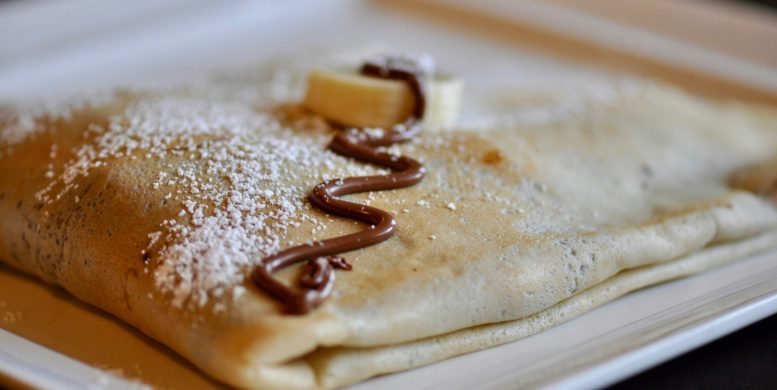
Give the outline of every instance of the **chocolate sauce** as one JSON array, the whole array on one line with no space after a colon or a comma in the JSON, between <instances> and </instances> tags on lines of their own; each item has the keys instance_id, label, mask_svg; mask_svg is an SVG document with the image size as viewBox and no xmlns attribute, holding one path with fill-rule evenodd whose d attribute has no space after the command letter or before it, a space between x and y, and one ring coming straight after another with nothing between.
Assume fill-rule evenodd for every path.
<instances>
[{"instance_id":1,"label":"chocolate sauce","mask_svg":"<svg viewBox=\"0 0 777 390\"><path fill-rule=\"evenodd\" d=\"M368 76L402 81L407 83L415 99L414 108L404 123L391 129L383 129L379 135L359 129L351 129L338 132L329 145L330 150L344 156L391 169L391 174L334 179L318 184L308 198L310 203L326 213L361 221L370 225L368 229L355 233L292 247L265 258L260 263L253 271L252 276L258 287L282 302L290 314L305 314L319 306L331 293L335 277L334 268L350 270L352 266L336 254L366 247L389 239L397 228L392 213L376 208L336 198L343 195L401 188L413 185L422 180L426 170L420 163L413 159L377 151L374 147L385 146L409 140L420 131L419 121L423 118L426 102L421 77L429 74L431 69L423 67L420 62L401 57L389 57L378 63L366 63L361 69L361 73ZM294 289L282 283L274 277L273 273L283 268L305 260L309 261L300 278L300 289Z\"/></svg>"}]
</instances>

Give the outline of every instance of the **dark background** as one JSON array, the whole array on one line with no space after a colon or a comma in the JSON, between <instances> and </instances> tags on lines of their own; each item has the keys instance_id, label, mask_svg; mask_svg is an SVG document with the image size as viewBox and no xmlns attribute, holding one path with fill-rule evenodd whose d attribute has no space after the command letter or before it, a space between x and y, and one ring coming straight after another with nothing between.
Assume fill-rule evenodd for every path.
<instances>
[{"instance_id":1,"label":"dark background","mask_svg":"<svg viewBox=\"0 0 777 390\"><path fill-rule=\"evenodd\" d=\"M758 4L758 5L768 7L772 9L777 9L777 0L750 0L746 1L740 0L739 1L733 0L727 0L730 1L739 2L743 3L747 3Z\"/></svg>"},{"instance_id":2,"label":"dark background","mask_svg":"<svg viewBox=\"0 0 777 390\"><path fill-rule=\"evenodd\" d=\"M777 315L773 315L721 339L690 352L610 387L609 390L645 389L777 389ZM760 8L765 12L777 12L777 0L715 0L722 1L748 3ZM0 0L1 3L23 0Z\"/></svg>"},{"instance_id":3,"label":"dark background","mask_svg":"<svg viewBox=\"0 0 777 390\"><path fill-rule=\"evenodd\" d=\"M615 385L608 390L648 389L777 389L777 315L773 315L732 334Z\"/></svg>"}]
</instances>

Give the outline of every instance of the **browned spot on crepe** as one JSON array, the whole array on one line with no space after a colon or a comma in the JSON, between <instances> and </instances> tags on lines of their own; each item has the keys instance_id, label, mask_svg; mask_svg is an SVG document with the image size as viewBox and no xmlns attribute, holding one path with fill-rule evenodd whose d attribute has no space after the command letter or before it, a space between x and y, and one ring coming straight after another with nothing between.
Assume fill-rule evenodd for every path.
<instances>
[{"instance_id":1,"label":"browned spot on crepe","mask_svg":"<svg viewBox=\"0 0 777 390\"><path fill-rule=\"evenodd\" d=\"M297 103L286 103L277 105L271 110L271 114L275 116L282 124L298 129L305 129L312 131L328 132L331 129L329 123L322 117L313 113L302 105Z\"/></svg>"},{"instance_id":2,"label":"browned spot on crepe","mask_svg":"<svg viewBox=\"0 0 777 390\"><path fill-rule=\"evenodd\" d=\"M493 149L486 152L483 157L482 160L485 164L496 164L503 160L503 157L501 153L498 149Z\"/></svg>"},{"instance_id":3,"label":"browned spot on crepe","mask_svg":"<svg viewBox=\"0 0 777 390\"><path fill-rule=\"evenodd\" d=\"M769 198L772 202L777 202L777 158L755 165L749 166L734 173L731 177L729 183L734 188L748 191Z\"/></svg>"}]
</instances>

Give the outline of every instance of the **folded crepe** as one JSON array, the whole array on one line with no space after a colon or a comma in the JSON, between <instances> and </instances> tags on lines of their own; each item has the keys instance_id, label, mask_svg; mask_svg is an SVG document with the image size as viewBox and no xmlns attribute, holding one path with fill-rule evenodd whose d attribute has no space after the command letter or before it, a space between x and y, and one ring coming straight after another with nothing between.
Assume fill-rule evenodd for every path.
<instances>
[{"instance_id":1,"label":"folded crepe","mask_svg":"<svg viewBox=\"0 0 777 390\"><path fill-rule=\"evenodd\" d=\"M264 69L260 76L229 76L178 87L127 90L38 106L6 105L0 111L0 261L63 288L78 298L111 313L180 353L214 378L241 388L311 389L340 387L377 375L408 369L525 337L571 318L635 289L695 273L777 245L777 210L765 195L774 194L774 170L750 168L777 156L777 113L770 109L703 101L665 87L639 82L602 84L598 91L490 89L467 94L460 123L452 129L428 130L410 142L386 148L389 152L413 156L427 166L427 179L409 188L347 196L351 200L391 211L397 219L397 234L381 244L343 254L354 267L351 272L337 271L332 296L320 307L306 315L285 314L282 305L253 284L250 271L263 257L292 245L363 230L361 223L324 214L308 204L305 196L321 180L378 173L384 170L335 154L325 148L334 131L324 120L288 102L301 93L292 81L288 93L278 93L278 84L289 82L288 75ZM302 267L282 270L277 276L293 286Z\"/></svg>"}]
</instances>

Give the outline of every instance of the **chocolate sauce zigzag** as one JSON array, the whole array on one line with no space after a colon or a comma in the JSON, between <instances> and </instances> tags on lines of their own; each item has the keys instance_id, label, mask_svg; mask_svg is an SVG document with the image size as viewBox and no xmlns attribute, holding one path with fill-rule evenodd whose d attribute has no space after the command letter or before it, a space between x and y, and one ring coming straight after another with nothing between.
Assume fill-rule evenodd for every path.
<instances>
[{"instance_id":1,"label":"chocolate sauce zigzag","mask_svg":"<svg viewBox=\"0 0 777 390\"><path fill-rule=\"evenodd\" d=\"M409 140L422 129L418 122L423 116L425 109L425 97L423 85L419 77L424 71L412 63L390 60L380 64L366 63L360 73L373 77L400 80L407 83L415 99L414 109L405 123L392 129L380 131L377 137L360 128L337 132L328 148L338 154L358 160L391 169L392 174L332 179L317 185L307 199L312 205L327 213L368 223L371 227L359 232L291 247L263 259L253 270L252 277L258 287L283 303L287 312L294 314L305 314L322 304L331 293L335 277L334 268L350 270L352 266L336 254L370 246L389 239L396 229L396 221L390 212L376 208L336 198L340 196L364 192L397 189L413 185L423 180L426 170L419 162L411 158L377 151L375 147L386 146ZM294 289L281 282L273 276L274 272L305 260L309 261L300 277L300 289Z\"/></svg>"}]
</instances>

